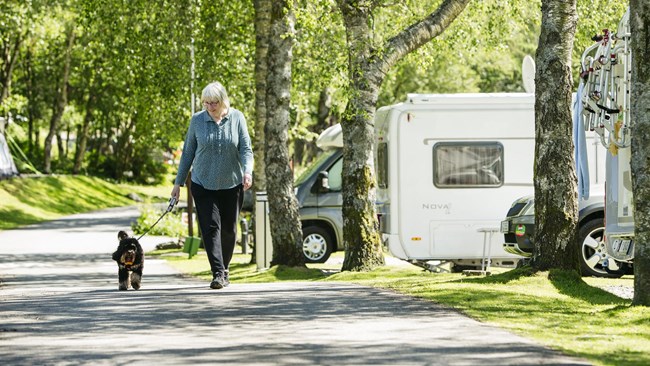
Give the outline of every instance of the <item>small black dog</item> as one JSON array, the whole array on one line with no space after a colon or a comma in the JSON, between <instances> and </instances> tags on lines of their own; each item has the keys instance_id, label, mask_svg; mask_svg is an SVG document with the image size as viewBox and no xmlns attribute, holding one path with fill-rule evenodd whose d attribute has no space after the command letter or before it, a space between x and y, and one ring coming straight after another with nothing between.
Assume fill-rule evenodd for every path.
<instances>
[{"instance_id":1,"label":"small black dog","mask_svg":"<svg viewBox=\"0 0 650 366\"><path fill-rule=\"evenodd\" d=\"M119 231L118 235L119 243L117 250L112 255L112 259L116 261L118 265L118 270L119 290L127 290L130 286L137 291L141 286L141 281L144 262L144 253L140 244L136 238L131 237L124 231Z\"/></svg>"}]
</instances>

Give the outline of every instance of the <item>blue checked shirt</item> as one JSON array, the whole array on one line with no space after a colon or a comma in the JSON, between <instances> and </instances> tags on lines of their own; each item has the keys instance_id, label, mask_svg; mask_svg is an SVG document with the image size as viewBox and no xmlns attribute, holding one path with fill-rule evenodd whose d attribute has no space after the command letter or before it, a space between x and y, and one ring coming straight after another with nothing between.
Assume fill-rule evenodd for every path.
<instances>
[{"instance_id":1,"label":"blue checked shirt","mask_svg":"<svg viewBox=\"0 0 650 366\"><path fill-rule=\"evenodd\" d=\"M230 108L228 113L218 126L206 110L196 113L192 116L186 137L175 183L182 186L186 180L190 167L193 167L191 180L208 190L221 190L235 187L243 182L243 174L252 174L253 166L253 155L250 138L244 116L238 109Z\"/></svg>"}]
</instances>

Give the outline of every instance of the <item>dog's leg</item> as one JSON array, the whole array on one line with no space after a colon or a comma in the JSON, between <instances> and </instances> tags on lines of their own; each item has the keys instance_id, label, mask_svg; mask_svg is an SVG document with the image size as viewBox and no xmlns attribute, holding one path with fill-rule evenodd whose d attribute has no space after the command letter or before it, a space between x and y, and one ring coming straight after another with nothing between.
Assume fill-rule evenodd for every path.
<instances>
[{"instance_id":1,"label":"dog's leg","mask_svg":"<svg viewBox=\"0 0 650 366\"><path fill-rule=\"evenodd\" d=\"M141 272L136 270L137 271L132 272L131 277L131 283L132 287L136 290L139 290L141 286Z\"/></svg>"},{"instance_id":2,"label":"dog's leg","mask_svg":"<svg viewBox=\"0 0 650 366\"><path fill-rule=\"evenodd\" d=\"M128 270L124 268L120 268L118 272L119 287L119 290L124 291L128 289L129 272Z\"/></svg>"}]
</instances>

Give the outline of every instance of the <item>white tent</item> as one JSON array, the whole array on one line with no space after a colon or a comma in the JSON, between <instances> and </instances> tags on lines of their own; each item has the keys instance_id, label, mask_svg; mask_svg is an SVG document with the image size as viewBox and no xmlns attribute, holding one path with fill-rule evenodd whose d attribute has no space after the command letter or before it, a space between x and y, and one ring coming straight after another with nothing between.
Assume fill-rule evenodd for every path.
<instances>
[{"instance_id":1,"label":"white tent","mask_svg":"<svg viewBox=\"0 0 650 366\"><path fill-rule=\"evenodd\" d=\"M0 179L7 178L18 174L18 171L14 162L6 140L4 134L0 132Z\"/></svg>"}]
</instances>

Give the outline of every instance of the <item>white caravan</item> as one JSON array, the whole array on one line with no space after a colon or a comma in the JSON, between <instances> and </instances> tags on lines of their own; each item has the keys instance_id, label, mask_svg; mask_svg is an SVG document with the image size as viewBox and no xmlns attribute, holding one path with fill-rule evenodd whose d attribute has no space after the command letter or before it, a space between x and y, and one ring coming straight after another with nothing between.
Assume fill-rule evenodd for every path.
<instances>
[{"instance_id":1,"label":"white caravan","mask_svg":"<svg viewBox=\"0 0 650 366\"><path fill-rule=\"evenodd\" d=\"M375 119L376 141L375 161L377 176L377 198L381 231L390 251L394 256L428 268L430 261L452 262L457 269L480 269L488 258L493 265L508 267L516 265L522 257L503 251L499 224L515 199L534 193L533 172L535 151L534 94L516 93L488 94L409 95L406 102L378 109ZM602 165L603 157L597 158L598 148L588 149L590 164ZM592 175L604 175L602 170L590 169Z\"/></svg>"}]
</instances>

